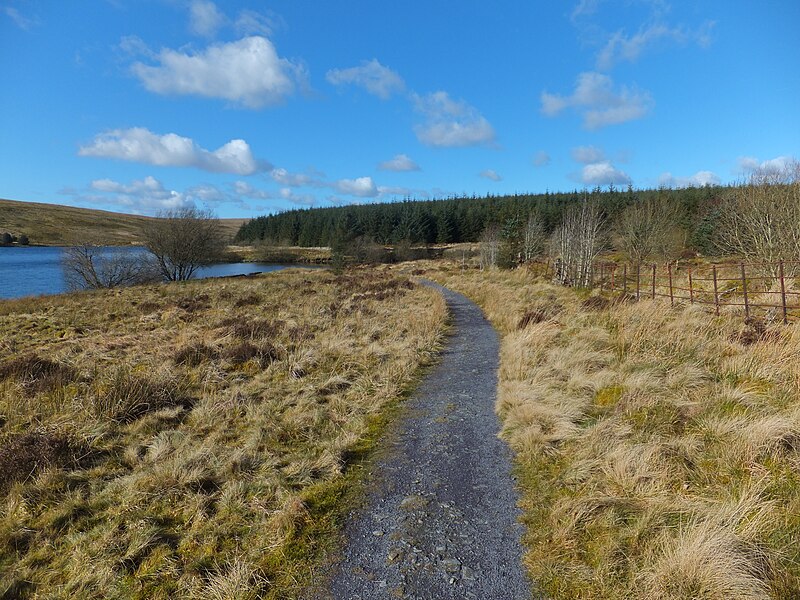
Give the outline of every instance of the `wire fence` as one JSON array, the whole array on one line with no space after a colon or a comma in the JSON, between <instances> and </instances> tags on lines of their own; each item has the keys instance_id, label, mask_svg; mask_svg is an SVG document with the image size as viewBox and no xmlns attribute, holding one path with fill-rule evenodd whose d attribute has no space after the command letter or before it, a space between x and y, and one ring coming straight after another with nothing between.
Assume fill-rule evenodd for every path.
<instances>
[{"instance_id":1,"label":"wire fence","mask_svg":"<svg viewBox=\"0 0 800 600\"><path fill-rule=\"evenodd\" d=\"M682 303L703 305L719 316L721 308L732 307L741 310L746 318L757 316L773 320L781 319L785 323L800 319L800 291L795 273L800 272L800 261L781 261L774 263L729 262L708 265L674 262L664 264L646 263L632 264L603 261L594 262L586 269L549 261L539 265L547 278L552 277L564 284L578 287L599 288L602 293L619 294L635 300L658 298L669 301L671 305Z\"/></svg>"}]
</instances>

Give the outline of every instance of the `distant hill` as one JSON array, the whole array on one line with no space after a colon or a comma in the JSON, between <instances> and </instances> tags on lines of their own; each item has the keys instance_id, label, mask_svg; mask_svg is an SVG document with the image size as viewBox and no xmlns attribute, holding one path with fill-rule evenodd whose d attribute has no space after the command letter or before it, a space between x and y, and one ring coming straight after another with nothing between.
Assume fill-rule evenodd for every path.
<instances>
[{"instance_id":1,"label":"distant hill","mask_svg":"<svg viewBox=\"0 0 800 600\"><path fill-rule=\"evenodd\" d=\"M4 231L16 236L28 235L30 244L55 246L85 243L99 245L129 245L142 243L140 232L142 226L154 218L127 214L44 203L37 203L0 199L0 236ZM228 241L232 240L246 219L220 219L221 226Z\"/></svg>"}]
</instances>

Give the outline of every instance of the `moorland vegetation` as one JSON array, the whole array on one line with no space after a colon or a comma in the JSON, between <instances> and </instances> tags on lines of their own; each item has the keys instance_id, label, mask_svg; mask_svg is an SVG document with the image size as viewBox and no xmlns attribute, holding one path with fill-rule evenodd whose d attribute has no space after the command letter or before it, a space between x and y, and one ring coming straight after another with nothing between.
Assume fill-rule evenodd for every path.
<instances>
[{"instance_id":1,"label":"moorland vegetation","mask_svg":"<svg viewBox=\"0 0 800 600\"><path fill-rule=\"evenodd\" d=\"M441 296L400 276L358 270L338 277L326 271L286 272L253 278L146 285L0 303L0 598L283 598L295 595L334 540L344 511L356 496L364 459L379 437L392 409L439 348L447 311Z\"/></svg>"},{"instance_id":2,"label":"moorland vegetation","mask_svg":"<svg viewBox=\"0 0 800 600\"><path fill-rule=\"evenodd\" d=\"M609 298L556 285L522 267L513 271L464 269L460 263L428 263L424 274L476 300L502 336L497 412L502 422L502 434L516 454L526 530L526 567L549 598L680 600L697 599L718 600L793 599L800 586L800 423L800 334L796 327L743 321L742 308L728 308L717 318L695 305L648 300L637 303L619 297Z\"/></svg>"}]
</instances>

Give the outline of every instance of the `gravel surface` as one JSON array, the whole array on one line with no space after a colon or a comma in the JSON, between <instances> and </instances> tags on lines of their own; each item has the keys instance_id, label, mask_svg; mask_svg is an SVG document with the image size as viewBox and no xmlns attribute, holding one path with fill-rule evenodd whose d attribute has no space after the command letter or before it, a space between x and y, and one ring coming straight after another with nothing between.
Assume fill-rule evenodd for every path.
<instances>
[{"instance_id":1,"label":"gravel surface","mask_svg":"<svg viewBox=\"0 0 800 600\"><path fill-rule=\"evenodd\" d=\"M331 567L328 591L315 593L315 597L348 600L391 598L434 599L531 599L533 588L522 567L521 528L511 468L510 450L497 436L500 424L494 412L499 350L498 336L476 305L455 292L433 285L444 294L452 314L453 332L440 364L425 378L407 404L408 414L387 442L391 449L377 464L374 479L365 507L350 516L345 529L346 543L340 561Z\"/></svg>"}]
</instances>

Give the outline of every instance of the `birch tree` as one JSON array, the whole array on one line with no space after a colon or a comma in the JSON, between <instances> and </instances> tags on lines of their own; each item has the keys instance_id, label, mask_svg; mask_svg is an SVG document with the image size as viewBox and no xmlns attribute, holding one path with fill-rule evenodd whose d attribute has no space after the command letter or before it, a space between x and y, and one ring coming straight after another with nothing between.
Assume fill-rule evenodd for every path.
<instances>
[{"instance_id":1,"label":"birch tree","mask_svg":"<svg viewBox=\"0 0 800 600\"><path fill-rule=\"evenodd\" d=\"M603 226L603 219L600 209L594 202L584 201L567 209L564 213L562 224L554 233L551 242L551 253L556 264L555 278L563 285L586 287L590 285L592 264L602 249L601 235Z\"/></svg>"}]
</instances>

